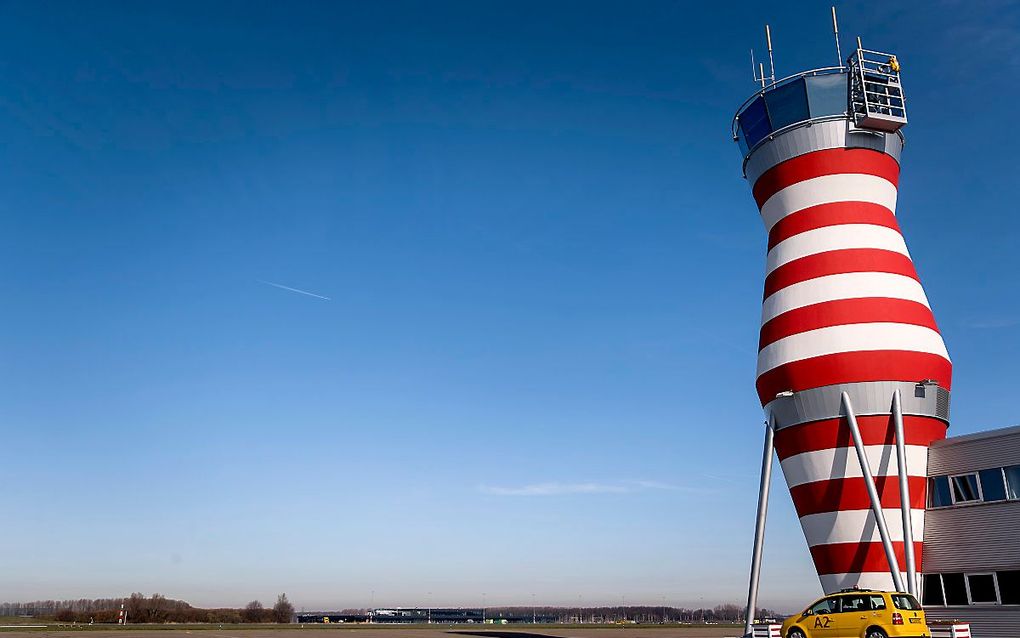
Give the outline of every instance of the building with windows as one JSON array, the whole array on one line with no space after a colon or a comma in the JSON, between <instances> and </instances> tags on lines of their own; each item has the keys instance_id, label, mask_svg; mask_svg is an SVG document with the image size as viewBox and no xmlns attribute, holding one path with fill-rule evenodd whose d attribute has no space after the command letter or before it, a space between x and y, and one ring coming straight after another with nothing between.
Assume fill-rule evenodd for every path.
<instances>
[{"instance_id":1,"label":"building with windows","mask_svg":"<svg viewBox=\"0 0 1020 638\"><path fill-rule=\"evenodd\" d=\"M379 608L371 612L372 622L379 623L403 624L424 623L443 624L466 623L482 623L486 620L485 611L481 608Z\"/></svg>"},{"instance_id":2,"label":"building with windows","mask_svg":"<svg viewBox=\"0 0 1020 638\"><path fill-rule=\"evenodd\" d=\"M303 624L317 624L321 623L325 624L346 623L364 623L369 621L370 617L368 614L363 614L336 612L301 612L296 615L296 622Z\"/></svg>"},{"instance_id":3,"label":"building with windows","mask_svg":"<svg viewBox=\"0 0 1020 638\"><path fill-rule=\"evenodd\" d=\"M529 611L525 609L461 608L445 608L441 607L429 608L409 608L394 607L390 608L376 608L363 613L325 612L302 612L297 615L297 623L324 623L328 624L343 623L414 624L494 624L527 623L552 623L561 621L557 615L544 612L540 614L533 608Z\"/></svg>"},{"instance_id":4,"label":"building with windows","mask_svg":"<svg viewBox=\"0 0 1020 638\"><path fill-rule=\"evenodd\" d=\"M1020 426L948 438L931 444L928 456L929 483L922 565L923 580L922 601L931 619L961 619L970 623L975 635L984 638L1017 636L1020 631Z\"/></svg>"}]
</instances>

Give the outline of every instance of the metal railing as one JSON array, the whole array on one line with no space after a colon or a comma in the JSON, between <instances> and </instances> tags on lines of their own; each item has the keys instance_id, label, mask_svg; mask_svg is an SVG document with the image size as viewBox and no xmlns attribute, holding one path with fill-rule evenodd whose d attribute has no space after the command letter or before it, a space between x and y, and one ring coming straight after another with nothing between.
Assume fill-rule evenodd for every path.
<instances>
[{"instance_id":1,"label":"metal railing","mask_svg":"<svg viewBox=\"0 0 1020 638\"><path fill-rule=\"evenodd\" d=\"M873 50L859 49L849 58L850 76L849 96L851 110L856 126L866 125L869 119L892 123L894 127L906 123L906 115L905 100L900 79L898 63L894 55Z\"/></svg>"},{"instance_id":2,"label":"metal railing","mask_svg":"<svg viewBox=\"0 0 1020 638\"><path fill-rule=\"evenodd\" d=\"M785 77L771 83L757 91L744 101L737 110L732 121L731 128L732 135L735 141L739 133L738 129L740 116L747 107L759 97L786 84L801 78L812 76L827 75L847 72L847 67L843 66L836 66L832 67L824 67L801 72Z\"/></svg>"}]
</instances>

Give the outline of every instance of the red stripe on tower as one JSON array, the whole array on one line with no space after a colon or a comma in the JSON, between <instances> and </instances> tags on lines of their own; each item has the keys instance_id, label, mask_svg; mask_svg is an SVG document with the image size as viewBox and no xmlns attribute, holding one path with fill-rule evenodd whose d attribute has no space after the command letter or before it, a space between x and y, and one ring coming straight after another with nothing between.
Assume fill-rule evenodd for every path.
<instances>
[{"instance_id":1,"label":"red stripe on tower","mask_svg":"<svg viewBox=\"0 0 1020 638\"><path fill-rule=\"evenodd\" d=\"M766 299L778 292L795 284L824 276L868 272L896 274L918 280L913 264L908 256L887 250L864 248L849 248L817 253L796 259L776 268L766 277L764 295Z\"/></svg>"},{"instance_id":2,"label":"red stripe on tower","mask_svg":"<svg viewBox=\"0 0 1020 638\"><path fill-rule=\"evenodd\" d=\"M884 226L899 231L899 226L892 211L882 205L866 202L849 201L821 204L801 210L784 217L773 226L769 234L768 250L770 250L781 242L797 234L822 227L846 224L870 224Z\"/></svg>"},{"instance_id":3,"label":"red stripe on tower","mask_svg":"<svg viewBox=\"0 0 1020 638\"><path fill-rule=\"evenodd\" d=\"M778 165L761 175L753 186L753 196L760 207L777 192L796 183L823 176L852 173L874 175L887 180L894 186L898 186L899 164L889 155L867 149L833 148L797 156Z\"/></svg>"},{"instance_id":4,"label":"red stripe on tower","mask_svg":"<svg viewBox=\"0 0 1020 638\"><path fill-rule=\"evenodd\" d=\"M844 419L825 419L780 429L775 436L775 441L778 457L782 461L791 456L802 453L835 448L849 448L853 446L849 429ZM936 419L906 415L904 419L905 445L920 446L926 447L934 441L945 438L946 424ZM892 446L895 442L894 428L889 415L864 415L856 417L864 446L876 445Z\"/></svg>"},{"instance_id":5,"label":"red stripe on tower","mask_svg":"<svg viewBox=\"0 0 1020 638\"><path fill-rule=\"evenodd\" d=\"M823 480L796 486L790 489L793 501L799 517L826 512L848 510L861 510L870 508L869 497L862 477ZM876 486L880 496L881 505L885 509L895 509L901 506L899 487L896 477L881 476L876 478ZM926 477L909 477L910 503L911 509L923 509L925 505Z\"/></svg>"},{"instance_id":6,"label":"red stripe on tower","mask_svg":"<svg viewBox=\"0 0 1020 638\"><path fill-rule=\"evenodd\" d=\"M946 356L905 350L874 349L876 350L839 353L807 358L795 361L776 369L760 374L756 385L763 405L767 403L779 393L788 390L796 391L836 384L876 381L893 381L914 382L931 378L947 389L951 388L951 376L952 366Z\"/></svg>"},{"instance_id":7,"label":"red stripe on tower","mask_svg":"<svg viewBox=\"0 0 1020 638\"><path fill-rule=\"evenodd\" d=\"M811 547L811 554L818 573L822 575L873 572L879 573L888 571L888 563L881 542L858 543L852 542ZM895 553L900 564L904 564L904 543L900 541L893 543ZM915 555L919 561L923 550L923 543L914 542Z\"/></svg>"}]
</instances>

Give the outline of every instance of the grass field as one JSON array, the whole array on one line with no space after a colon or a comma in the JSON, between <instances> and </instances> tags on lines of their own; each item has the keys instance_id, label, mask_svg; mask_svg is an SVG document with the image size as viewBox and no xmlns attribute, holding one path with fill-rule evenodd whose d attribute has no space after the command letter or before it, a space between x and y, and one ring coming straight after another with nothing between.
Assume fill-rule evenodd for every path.
<instances>
[{"instance_id":1,"label":"grass field","mask_svg":"<svg viewBox=\"0 0 1020 638\"><path fill-rule=\"evenodd\" d=\"M0 626L21 625L31 625L48 624L53 621L45 621L30 617L16 616L0 616Z\"/></svg>"},{"instance_id":2,"label":"grass field","mask_svg":"<svg viewBox=\"0 0 1020 638\"><path fill-rule=\"evenodd\" d=\"M188 638L196 633L208 638L301 638L311 633L327 638L324 633L339 638L396 638L722 638L740 636L743 628L731 625L520 625L513 626L445 625L345 625L341 624L271 625L248 624L232 625L203 624L189 625L129 625L122 627L107 625L75 625L54 623L26 622L34 619L20 619L21 623L9 622L0 617L0 625L9 625L0 630L6 638L41 638L48 635L65 636L69 633L89 633L91 638L130 638L161 631L161 638ZM16 624L48 624L43 628L11 627Z\"/></svg>"}]
</instances>

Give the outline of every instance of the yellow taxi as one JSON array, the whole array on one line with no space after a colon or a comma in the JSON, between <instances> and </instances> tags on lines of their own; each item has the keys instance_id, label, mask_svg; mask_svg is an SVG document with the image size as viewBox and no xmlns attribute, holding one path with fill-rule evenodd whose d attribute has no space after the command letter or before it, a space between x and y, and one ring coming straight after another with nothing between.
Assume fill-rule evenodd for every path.
<instances>
[{"instance_id":1,"label":"yellow taxi","mask_svg":"<svg viewBox=\"0 0 1020 638\"><path fill-rule=\"evenodd\" d=\"M782 626L782 637L789 638L927 638L931 636L922 607L914 597L906 593L871 590L849 589L819 599L802 612L787 619Z\"/></svg>"}]
</instances>

